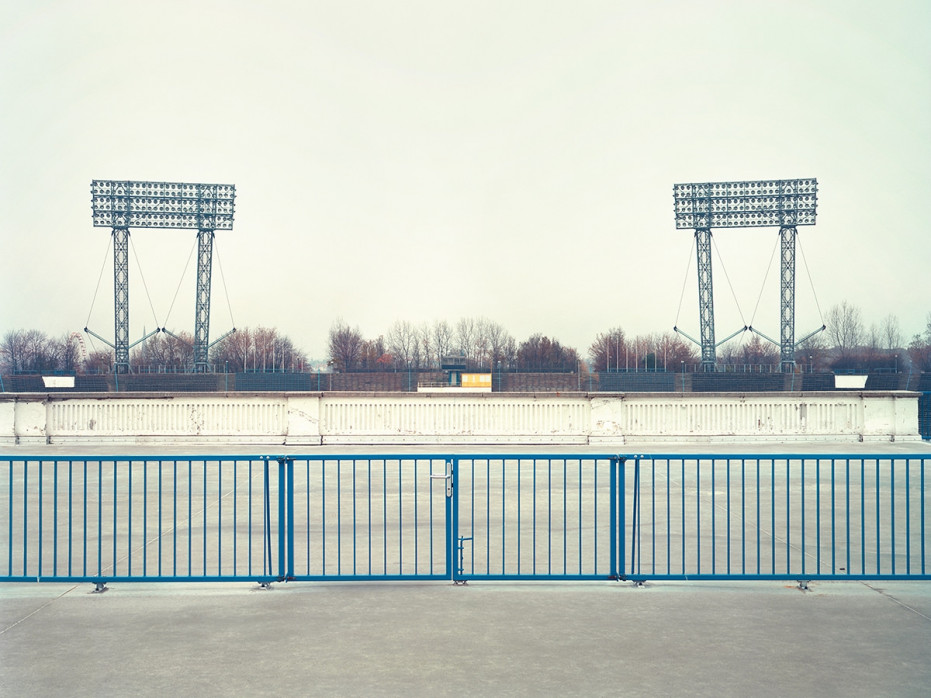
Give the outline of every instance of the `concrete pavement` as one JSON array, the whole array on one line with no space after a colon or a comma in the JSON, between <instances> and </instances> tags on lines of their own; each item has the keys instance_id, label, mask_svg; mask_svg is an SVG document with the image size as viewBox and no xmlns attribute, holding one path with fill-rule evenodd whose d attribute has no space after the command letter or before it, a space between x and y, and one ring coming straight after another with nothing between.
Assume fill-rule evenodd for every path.
<instances>
[{"instance_id":1,"label":"concrete pavement","mask_svg":"<svg viewBox=\"0 0 931 698\"><path fill-rule=\"evenodd\" d=\"M814 583L806 593L787 583L664 583L638 588L626 583L485 583L457 587L444 583L277 584L267 591L248 584L115 584L104 594L92 594L93 585L0 585L0 695L124 696L129 695L764 695L925 696L931 683L931 583Z\"/></svg>"}]
</instances>

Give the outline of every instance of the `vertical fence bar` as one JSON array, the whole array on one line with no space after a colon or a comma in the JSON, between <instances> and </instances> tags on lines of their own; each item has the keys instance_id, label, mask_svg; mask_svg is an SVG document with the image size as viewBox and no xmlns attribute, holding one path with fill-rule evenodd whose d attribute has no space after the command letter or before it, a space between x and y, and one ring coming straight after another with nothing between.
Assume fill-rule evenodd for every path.
<instances>
[{"instance_id":1,"label":"vertical fence bar","mask_svg":"<svg viewBox=\"0 0 931 698\"><path fill-rule=\"evenodd\" d=\"M287 489L286 480L287 476L285 459L282 458L278 460L279 467L278 472L278 545L279 567L279 579L283 580L287 578L287 551L286 547L287 543L286 539L287 521Z\"/></svg>"},{"instance_id":2,"label":"vertical fence bar","mask_svg":"<svg viewBox=\"0 0 931 698\"><path fill-rule=\"evenodd\" d=\"M880 463L880 459L876 457L875 470L875 489L876 509L875 513L876 523L876 570L877 574L881 572L881 530L880 526L881 522L881 496Z\"/></svg>"},{"instance_id":3,"label":"vertical fence bar","mask_svg":"<svg viewBox=\"0 0 931 698\"><path fill-rule=\"evenodd\" d=\"M866 574L866 462L861 457L860 462L860 574Z\"/></svg>"},{"instance_id":4,"label":"vertical fence bar","mask_svg":"<svg viewBox=\"0 0 931 698\"><path fill-rule=\"evenodd\" d=\"M696 572L701 574L701 553L702 549L701 540L701 461L696 459L695 463L696 485Z\"/></svg>"},{"instance_id":5,"label":"vertical fence bar","mask_svg":"<svg viewBox=\"0 0 931 698\"><path fill-rule=\"evenodd\" d=\"M626 563L626 549L625 545L626 531L626 485L625 480L626 458L621 457L617 459L618 467L618 480L617 484L619 509L617 516L618 546L619 546L617 564L619 565L618 576L621 580L627 578Z\"/></svg>"},{"instance_id":6,"label":"vertical fence bar","mask_svg":"<svg viewBox=\"0 0 931 698\"><path fill-rule=\"evenodd\" d=\"M641 571L637 556L638 550L638 541L640 518L640 463L639 458L634 458L634 480L632 488L632 497L633 495L631 518L632 527L631 532L631 559L630 568L639 574Z\"/></svg>"},{"instance_id":7,"label":"vertical fence bar","mask_svg":"<svg viewBox=\"0 0 931 698\"><path fill-rule=\"evenodd\" d=\"M805 527L806 523L805 500L805 459L802 457L800 465L800 483L801 497L800 501L801 521L801 574L805 574ZM787 469L788 471L788 462Z\"/></svg>"},{"instance_id":8,"label":"vertical fence bar","mask_svg":"<svg viewBox=\"0 0 931 698\"><path fill-rule=\"evenodd\" d=\"M7 490L8 512L7 543L8 541L8 576L13 576L13 533L14 529L13 524L14 495L13 478L13 460L8 461L8 486Z\"/></svg>"},{"instance_id":9,"label":"vertical fence bar","mask_svg":"<svg viewBox=\"0 0 931 698\"><path fill-rule=\"evenodd\" d=\"M59 463L57 459L54 461L53 474L53 500L54 504L53 509L53 576L57 577L58 573L58 498L58 475Z\"/></svg>"},{"instance_id":10,"label":"vertical fence bar","mask_svg":"<svg viewBox=\"0 0 931 698\"><path fill-rule=\"evenodd\" d=\"M906 574L910 576L911 570L911 506L910 508L911 496L910 478L911 464L907 459L905 462L905 499L906 513L905 517L906 525Z\"/></svg>"},{"instance_id":11,"label":"vertical fence bar","mask_svg":"<svg viewBox=\"0 0 931 698\"><path fill-rule=\"evenodd\" d=\"M821 530L822 526L821 509L821 460L820 458L815 461L816 469L815 473L816 483L816 573L820 574L822 570L821 565Z\"/></svg>"},{"instance_id":12,"label":"vertical fence bar","mask_svg":"<svg viewBox=\"0 0 931 698\"><path fill-rule=\"evenodd\" d=\"M38 460L38 478L37 487L38 501L37 505L38 513L38 549L37 572L37 579L42 577L43 549L43 460Z\"/></svg>"},{"instance_id":13,"label":"vertical fence bar","mask_svg":"<svg viewBox=\"0 0 931 698\"><path fill-rule=\"evenodd\" d=\"M790 459L786 459L785 464L786 496L786 574L791 573L791 500Z\"/></svg>"},{"instance_id":14,"label":"vertical fence bar","mask_svg":"<svg viewBox=\"0 0 931 698\"><path fill-rule=\"evenodd\" d=\"M615 579L619 578L619 571L617 565L617 553L618 509L617 501L618 491L618 468L619 460L613 457L609 462L610 464L609 477L609 544L610 548L609 553L609 573L610 577Z\"/></svg>"},{"instance_id":15,"label":"vertical fence bar","mask_svg":"<svg viewBox=\"0 0 931 698\"><path fill-rule=\"evenodd\" d=\"M143 460L143 524L142 543L143 541L142 556L143 560L142 565L142 571L143 577L147 576L148 564L148 496L149 491L148 478L148 460Z\"/></svg>"},{"instance_id":16,"label":"vertical fence bar","mask_svg":"<svg viewBox=\"0 0 931 698\"><path fill-rule=\"evenodd\" d=\"M287 556L286 579L292 579L294 575L295 514L294 507L294 497L295 493L294 476L294 466L293 459L288 458L285 463L285 469L287 485L287 499L286 503L287 519L286 535L287 543Z\"/></svg>"},{"instance_id":17,"label":"vertical fence bar","mask_svg":"<svg viewBox=\"0 0 931 698\"><path fill-rule=\"evenodd\" d=\"M835 458L831 458L831 504L830 508L831 512L831 573L837 573L836 558L836 522L837 518L836 507L836 498L835 500L836 491ZM849 570L845 569L849 575Z\"/></svg>"},{"instance_id":18,"label":"vertical fence bar","mask_svg":"<svg viewBox=\"0 0 931 698\"><path fill-rule=\"evenodd\" d=\"M928 527L928 522L926 518L925 503L926 496L925 481L925 471L926 459L922 458L920 462L921 463L920 478L920 490L921 496L920 500L921 522L921 534L920 538L921 544L921 573L925 575L927 571L926 564L926 530Z\"/></svg>"},{"instance_id":19,"label":"vertical fence bar","mask_svg":"<svg viewBox=\"0 0 931 698\"><path fill-rule=\"evenodd\" d=\"M671 499L671 469L670 459L665 458L666 470L666 527L666 574L671 574L671 532L672 522Z\"/></svg>"},{"instance_id":20,"label":"vertical fence bar","mask_svg":"<svg viewBox=\"0 0 931 698\"><path fill-rule=\"evenodd\" d=\"M73 574L73 506L73 478L74 462L70 458L68 461L68 577Z\"/></svg>"},{"instance_id":21,"label":"vertical fence bar","mask_svg":"<svg viewBox=\"0 0 931 698\"><path fill-rule=\"evenodd\" d=\"M890 484L889 488L890 494L890 529L891 561L891 574L895 575L896 567L895 530L895 460L891 458L889 462L890 472Z\"/></svg>"},{"instance_id":22,"label":"vertical fence bar","mask_svg":"<svg viewBox=\"0 0 931 698\"><path fill-rule=\"evenodd\" d=\"M536 461L531 461L532 471L532 528L531 547L532 551L531 560L531 569L534 574L537 570L536 540L537 516L536 517L537 507L537 465Z\"/></svg>"},{"instance_id":23,"label":"vertical fence bar","mask_svg":"<svg viewBox=\"0 0 931 698\"><path fill-rule=\"evenodd\" d=\"M447 461L451 478L450 482L452 496L445 497L446 528L449 532L446 538L446 552L445 559L446 569L444 575L457 582L460 576L455 556L457 543L459 539L459 473L460 459L454 457ZM472 477L474 489L474 462L472 462ZM474 513L470 525L474 527ZM472 506L474 507L474 498Z\"/></svg>"},{"instance_id":24,"label":"vertical fence bar","mask_svg":"<svg viewBox=\"0 0 931 698\"><path fill-rule=\"evenodd\" d=\"M103 462L98 460L98 506L97 529L98 550L97 557L97 574L98 580L102 575L103 539L102 520L103 514L102 510L103 496Z\"/></svg>"}]
</instances>

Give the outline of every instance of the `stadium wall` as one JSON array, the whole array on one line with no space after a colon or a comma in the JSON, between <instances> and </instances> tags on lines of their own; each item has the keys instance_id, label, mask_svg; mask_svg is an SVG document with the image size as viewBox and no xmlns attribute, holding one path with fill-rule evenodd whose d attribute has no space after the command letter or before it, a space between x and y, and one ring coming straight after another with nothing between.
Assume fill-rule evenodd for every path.
<instances>
[{"instance_id":1,"label":"stadium wall","mask_svg":"<svg viewBox=\"0 0 931 698\"><path fill-rule=\"evenodd\" d=\"M617 393L489 393L461 395L434 393L248 393L158 395L138 393L68 395L0 393L0 444L84 444L107 443L139 444L216 443L267 445L390 444L468 443L473 444L617 444L665 441L918 441L918 393L899 391L838 391L823 393Z\"/></svg>"}]
</instances>

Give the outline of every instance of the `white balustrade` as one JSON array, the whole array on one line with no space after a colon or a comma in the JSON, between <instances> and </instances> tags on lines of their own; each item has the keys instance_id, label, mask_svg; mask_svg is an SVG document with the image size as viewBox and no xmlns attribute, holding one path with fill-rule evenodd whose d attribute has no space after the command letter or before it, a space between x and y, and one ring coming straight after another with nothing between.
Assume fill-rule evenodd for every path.
<instances>
[{"instance_id":1,"label":"white balustrade","mask_svg":"<svg viewBox=\"0 0 931 698\"><path fill-rule=\"evenodd\" d=\"M297 445L418 443L525 444L617 444L666 441L829 440L919 440L916 392L842 392L811 393L705 394L701 393L639 394L522 394L492 393L459 395L418 393L298 393L162 395L124 394L105 395L0 394L0 443L173 443L200 442Z\"/></svg>"}]
</instances>

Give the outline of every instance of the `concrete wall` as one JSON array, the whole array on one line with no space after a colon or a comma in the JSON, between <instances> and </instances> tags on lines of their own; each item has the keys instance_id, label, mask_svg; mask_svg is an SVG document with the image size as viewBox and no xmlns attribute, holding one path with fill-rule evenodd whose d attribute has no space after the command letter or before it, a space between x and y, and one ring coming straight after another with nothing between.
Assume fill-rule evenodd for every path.
<instances>
[{"instance_id":1,"label":"concrete wall","mask_svg":"<svg viewBox=\"0 0 931 698\"><path fill-rule=\"evenodd\" d=\"M554 394L489 393L469 395L410 393L292 393L168 395L134 394L85 395L35 394L0 394L0 443L223 443L304 445L416 443L529 444L618 444L661 441L832 440L918 440L918 394L906 392L823 393L683 394Z\"/></svg>"}]
</instances>

